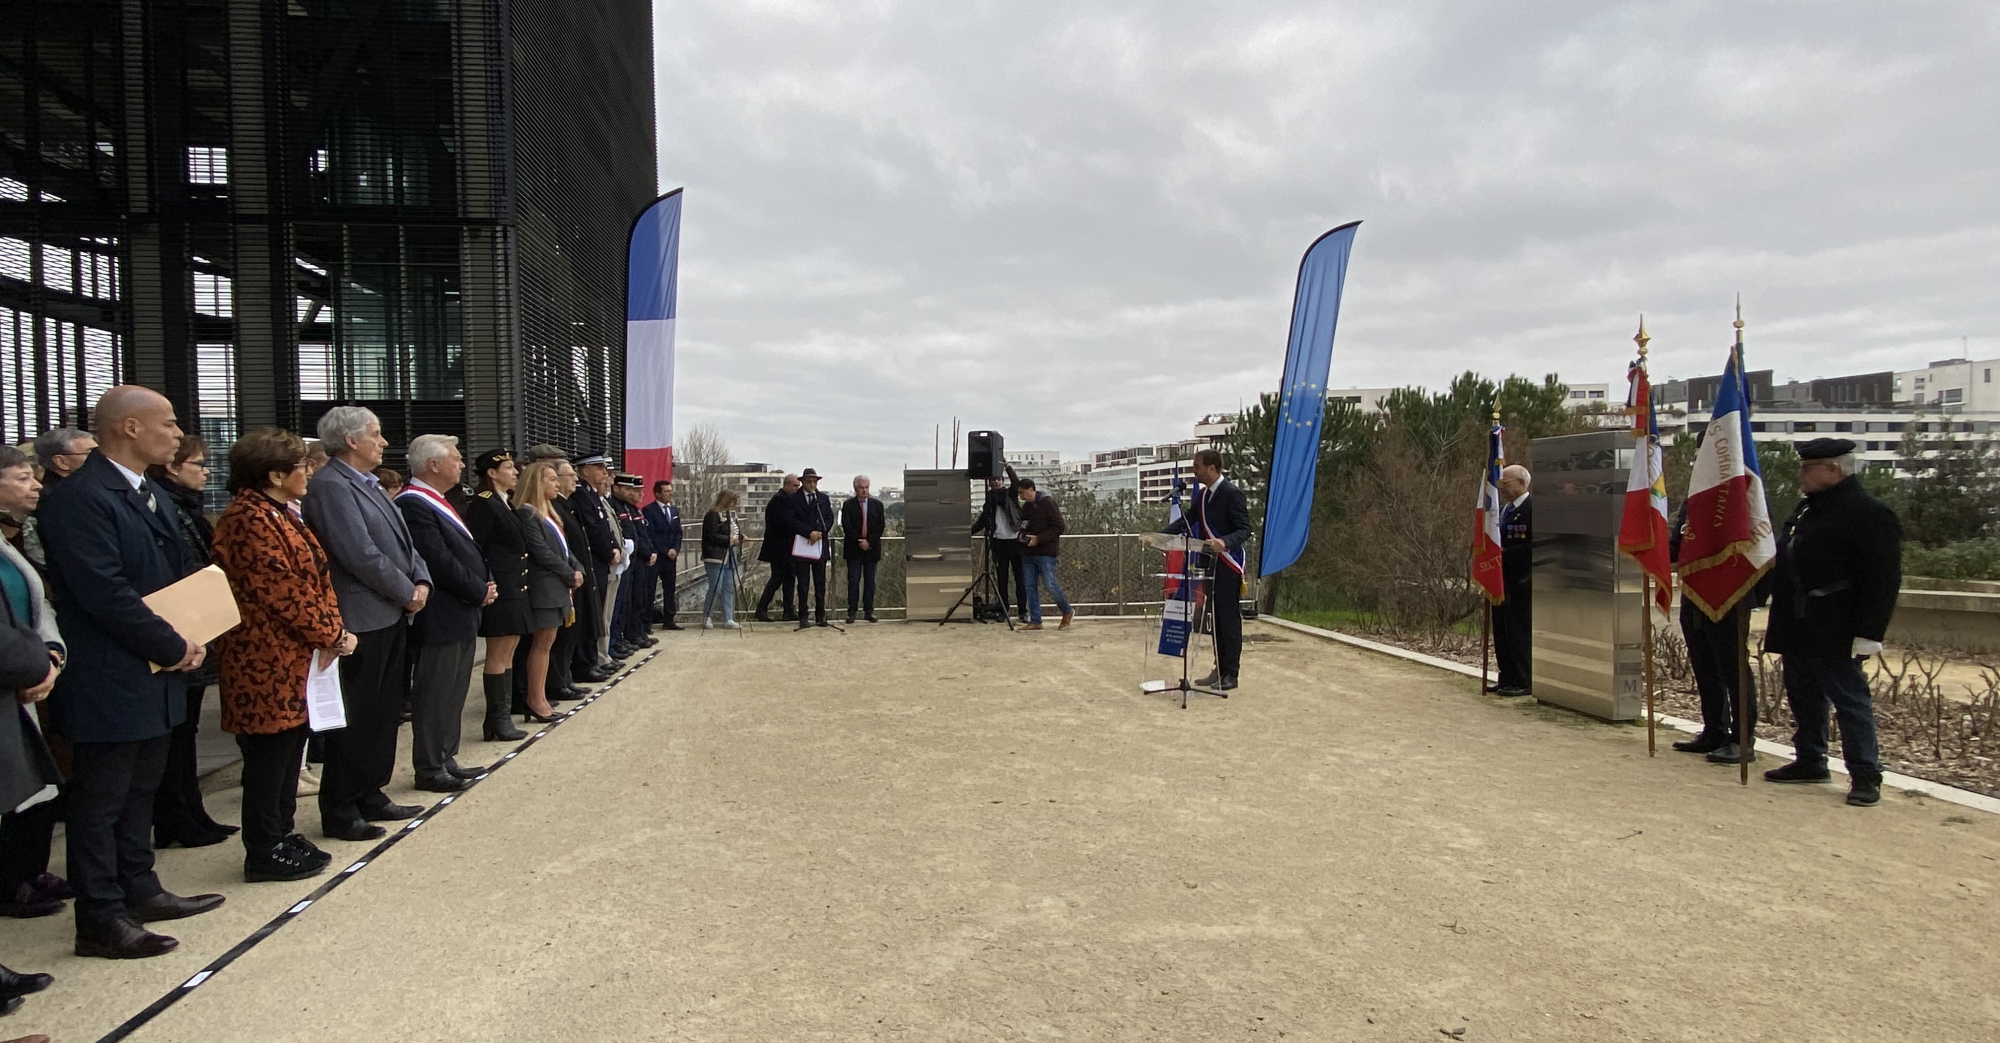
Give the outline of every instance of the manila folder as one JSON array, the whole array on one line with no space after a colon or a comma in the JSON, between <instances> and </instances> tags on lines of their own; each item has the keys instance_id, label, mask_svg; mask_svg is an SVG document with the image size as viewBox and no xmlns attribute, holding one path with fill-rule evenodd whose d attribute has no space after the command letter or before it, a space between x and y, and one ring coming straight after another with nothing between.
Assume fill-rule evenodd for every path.
<instances>
[{"instance_id":1,"label":"manila folder","mask_svg":"<svg viewBox=\"0 0 2000 1043\"><path fill-rule=\"evenodd\" d=\"M156 614L173 626L182 637L196 644L206 644L240 623L239 611L225 574L216 565L210 565L142 598L144 603Z\"/></svg>"}]
</instances>

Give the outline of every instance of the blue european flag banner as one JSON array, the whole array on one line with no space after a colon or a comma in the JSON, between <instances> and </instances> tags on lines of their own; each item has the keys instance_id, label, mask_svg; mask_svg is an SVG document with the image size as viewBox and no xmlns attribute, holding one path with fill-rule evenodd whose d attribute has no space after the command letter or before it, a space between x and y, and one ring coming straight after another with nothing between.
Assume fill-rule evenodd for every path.
<instances>
[{"instance_id":1,"label":"blue european flag banner","mask_svg":"<svg viewBox=\"0 0 2000 1043\"><path fill-rule=\"evenodd\" d=\"M1294 563L1303 552L1308 534L1333 344L1349 256L1359 220L1330 230L1308 247L1300 266L1283 378L1266 504L1260 573L1268 576Z\"/></svg>"}]
</instances>

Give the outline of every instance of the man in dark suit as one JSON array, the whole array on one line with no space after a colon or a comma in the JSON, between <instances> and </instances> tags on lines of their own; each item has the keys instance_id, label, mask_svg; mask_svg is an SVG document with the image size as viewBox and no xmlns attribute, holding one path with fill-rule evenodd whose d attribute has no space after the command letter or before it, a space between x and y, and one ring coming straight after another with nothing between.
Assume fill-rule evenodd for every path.
<instances>
[{"instance_id":1,"label":"man in dark suit","mask_svg":"<svg viewBox=\"0 0 2000 1043\"><path fill-rule=\"evenodd\" d=\"M1020 533L1022 523L1019 494L1010 468L1008 477L992 477L987 480L987 493L985 503L972 528L973 535L985 535L991 564L996 573L996 586L1002 612L1007 609L1010 576L1015 594L1015 603L1021 607L1024 620L1027 598L1023 554Z\"/></svg>"},{"instance_id":2,"label":"man in dark suit","mask_svg":"<svg viewBox=\"0 0 2000 1043\"><path fill-rule=\"evenodd\" d=\"M1497 486L1503 503L1499 524L1501 534L1504 599L1492 609L1495 656L1498 668L1496 684L1488 691L1503 696L1525 696L1531 691L1532 625L1532 504L1529 492L1532 477L1525 467L1511 464L1503 469Z\"/></svg>"},{"instance_id":3,"label":"man in dark suit","mask_svg":"<svg viewBox=\"0 0 2000 1043\"><path fill-rule=\"evenodd\" d=\"M796 475L786 474L780 493L773 495L766 504L759 559L767 564L770 575L758 603L754 618L766 622L774 622L768 611L774 596L782 593L782 620L789 621L795 619L793 603L795 580L791 551L794 534L790 530L790 504L801 485Z\"/></svg>"},{"instance_id":4,"label":"man in dark suit","mask_svg":"<svg viewBox=\"0 0 2000 1043\"><path fill-rule=\"evenodd\" d=\"M1242 646L1241 598L1245 561L1243 548L1252 533L1247 501L1241 489L1223 475L1220 452L1204 448L1194 456L1192 469L1201 488L1186 514L1168 527L1169 534L1189 534L1203 541L1208 550L1200 564L1212 577L1209 598L1212 607L1217 665L1215 671L1194 683L1220 691L1230 691L1238 687Z\"/></svg>"},{"instance_id":5,"label":"man in dark suit","mask_svg":"<svg viewBox=\"0 0 2000 1043\"><path fill-rule=\"evenodd\" d=\"M787 508L788 527L795 536L804 536L816 546L817 557L800 557L793 553L793 570L796 577L799 629L804 630L814 625L829 626L825 601L827 565L831 558L831 543L825 538L831 531L836 516L829 497L817 488L820 477L813 468L806 468L799 476L801 489L790 498ZM814 596L815 616L811 621L807 618L808 589Z\"/></svg>"},{"instance_id":6,"label":"man in dark suit","mask_svg":"<svg viewBox=\"0 0 2000 1043\"><path fill-rule=\"evenodd\" d=\"M622 560L622 537L616 530L605 502L605 493L609 488L609 460L601 451L582 454L571 462L578 482L568 497L573 510L583 525L589 537L590 554L579 558L590 564L597 598L591 632L578 636L601 669L613 672L625 657L610 651L612 600L618 578L612 568Z\"/></svg>"},{"instance_id":7,"label":"man in dark suit","mask_svg":"<svg viewBox=\"0 0 2000 1043\"><path fill-rule=\"evenodd\" d=\"M1866 807L1879 803L1883 775L1870 687L1861 664L1880 651L1900 593L1900 522L1893 510L1869 494L1854 477L1859 469L1853 440L1821 437L1799 445L1801 501L1782 528L1769 585L1771 595L1765 650L1782 654L1782 673L1788 705L1796 723L1794 763L1764 773L1767 782L1822 783L1830 780L1828 714L1835 714L1850 782L1847 804Z\"/></svg>"},{"instance_id":8,"label":"man in dark suit","mask_svg":"<svg viewBox=\"0 0 2000 1043\"><path fill-rule=\"evenodd\" d=\"M676 620L678 555L683 541L683 527L680 512L674 501L672 480L658 480L653 485L654 501L646 505L643 511L651 529L658 560L654 566L653 571L662 592L660 613L666 630L682 630ZM653 599L651 590L645 593L644 602L650 606Z\"/></svg>"},{"instance_id":9,"label":"man in dark suit","mask_svg":"<svg viewBox=\"0 0 2000 1043\"><path fill-rule=\"evenodd\" d=\"M653 570L657 567L659 557L652 528L640 504L640 492L643 487L643 477L622 472L613 478L611 506L626 537L634 546L626 576L620 588L618 616L615 621L615 639L631 650L658 645L658 640L649 635L652 609L650 599L653 588Z\"/></svg>"},{"instance_id":10,"label":"man in dark suit","mask_svg":"<svg viewBox=\"0 0 2000 1043\"><path fill-rule=\"evenodd\" d=\"M1743 596L1721 621L1712 621L1690 598L1681 598L1679 621L1700 704L1703 729L1696 737L1671 743L1674 750L1707 755L1712 762L1734 764L1740 760L1739 736L1755 732L1757 694L1754 673L1749 677L1750 717L1747 730L1738 722L1738 639L1740 616L1751 613L1759 597ZM1686 526L1687 503L1683 499L1670 534L1670 559L1677 563Z\"/></svg>"},{"instance_id":11,"label":"man in dark suit","mask_svg":"<svg viewBox=\"0 0 2000 1043\"><path fill-rule=\"evenodd\" d=\"M846 623L853 624L858 605L868 623L878 622L873 612L878 564L881 556L882 536L887 517L882 502L870 496L872 481L864 474L853 480L854 495L841 506L843 557L848 569Z\"/></svg>"},{"instance_id":12,"label":"man in dark suit","mask_svg":"<svg viewBox=\"0 0 2000 1043\"><path fill-rule=\"evenodd\" d=\"M170 464L182 437L171 402L147 388L119 385L96 403L99 447L39 507L59 628L67 644L69 659L48 703L52 728L73 744L72 775L67 793L67 874L76 892L76 954L129 959L172 951L178 942L137 925L205 912L223 903L219 894L183 898L164 890L153 868L151 828L154 797L164 775L172 729L185 718L185 672L201 665L205 651L146 606L142 598L179 580L189 570L171 500L143 475L148 466Z\"/></svg>"},{"instance_id":13,"label":"man in dark suit","mask_svg":"<svg viewBox=\"0 0 2000 1043\"><path fill-rule=\"evenodd\" d=\"M498 589L470 529L445 493L459 486L464 464L455 436L421 435L412 440L408 452L410 478L395 501L432 579L435 594L411 622L408 646L415 661L411 691L413 765L419 790L455 793L484 770L480 767L463 768L454 761L460 745L461 720L475 656L481 610L498 598Z\"/></svg>"},{"instance_id":14,"label":"man in dark suit","mask_svg":"<svg viewBox=\"0 0 2000 1043\"><path fill-rule=\"evenodd\" d=\"M573 591L575 619L559 631L556 647L551 651L550 698L575 698L567 689L572 682L599 683L609 679L615 671L615 664L603 664L598 657L595 639L602 608L601 590L594 568L585 568L584 583ZM556 461L561 496L551 503L572 554L587 564L597 560L589 528L578 512L576 499L581 486L574 466L567 460ZM560 679L553 664L559 661L568 664Z\"/></svg>"},{"instance_id":15,"label":"man in dark suit","mask_svg":"<svg viewBox=\"0 0 2000 1043\"><path fill-rule=\"evenodd\" d=\"M325 733L325 766L318 798L323 833L330 838L354 841L378 839L386 831L373 822L408 819L422 812L421 806L394 804L383 791L393 773L402 701L408 679L406 664L409 619L426 608L434 584L400 511L381 492L374 472L387 445L375 413L360 406L337 406L321 417L317 432L331 454L328 464L312 477L302 513L328 554L332 583L346 628L357 636L356 651L340 660L340 684L347 717L346 727Z\"/></svg>"}]
</instances>

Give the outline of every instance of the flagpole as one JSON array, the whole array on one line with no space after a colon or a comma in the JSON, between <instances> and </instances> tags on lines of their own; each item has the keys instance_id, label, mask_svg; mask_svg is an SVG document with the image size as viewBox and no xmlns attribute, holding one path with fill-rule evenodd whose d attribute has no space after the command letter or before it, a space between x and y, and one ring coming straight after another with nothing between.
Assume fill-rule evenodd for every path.
<instances>
[{"instance_id":1,"label":"flagpole","mask_svg":"<svg viewBox=\"0 0 2000 1043\"><path fill-rule=\"evenodd\" d=\"M1657 756L1657 718L1655 710L1655 675L1653 621L1651 614L1652 596L1652 577L1650 571L1641 566L1641 616L1643 631L1642 645L1644 665L1644 693L1647 724L1649 757ZM1642 369L1647 355L1650 338L1645 329L1642 314L1635 340ZM1643 453L1644 465L1651 472L1652 448L1649 423L1647 434L1634 458L1634 465L1639 466ZM1651 410L1650 402L1643 404L1633 402L1634 408ZM1648 414L1635 413L1635 426L1640 417Z\"/></svg>"},{"instance_id":2,"label":"flagpole","mask_svg":"<svg viewBox=\"0 0 2000 1043\"><path fill-rule=\"evenodd\" d=\"M1482 631L1482 648L1481 693L1489 691L1490 641L1492 618L1492 604L1482 596L1484 604Z\"/></svg>"},{"instance_id":3,"label":"flagpole","mask_svg":"<svg viewBox=\"0 0 2000 1043\"><path fill-rule=\"evenodd\" d=\"M1745 599L1736 606L1737 617L1738 701L1737 724L1739 755L1739 784L1747 787L1756 738L1751 723L1751 699L1749 691L1749 642L1751 605L1747 599L1750 595L1746 592ZM1734 352L1741 404L1747 418L1751 407L1744 367L1743 319L1739 292L1736 303ZM1753 442L1743 448L1755 461L1756 446Z\"/></svg>"}]
</instances>

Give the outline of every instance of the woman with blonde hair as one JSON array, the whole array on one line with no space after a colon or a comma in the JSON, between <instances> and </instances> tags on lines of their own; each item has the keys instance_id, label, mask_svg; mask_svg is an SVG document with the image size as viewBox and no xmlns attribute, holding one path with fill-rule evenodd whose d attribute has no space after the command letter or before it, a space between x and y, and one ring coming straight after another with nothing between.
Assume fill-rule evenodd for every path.
<instances>
[{"instance_id":1,"label":"woman with blonde hair","mask_svg":"<svg viewBox=\"0 0 2000 1043\"><path fill-rule=\"evenodd\" d=\"M740 501L738 493L727 488L718 492L702 523L702 558L708 586L702 620L703 630L711 629L713 612L719 600L722 607L722 628L740 629L734 618L735 584L739 548L744 540L735 516L735 509Z\"/></svg>"},{"instance_id":2,"label":"woman with blonde hair","mask_svg":"<svg viewBox=\"0 0 2000 1043\"><path fill-rule=\"evenodd\" d=\"M528 582L533 624L527 658L525 720L546 723L556 718L546 694L551 651L559 629L573 610L572 591L583 583L583 564L569 547L550 504L558 492L559 474L549 461L535 461L522 471L513 493L514 512L522 530L529 561Z\"/></svg>"}]
</instances>

